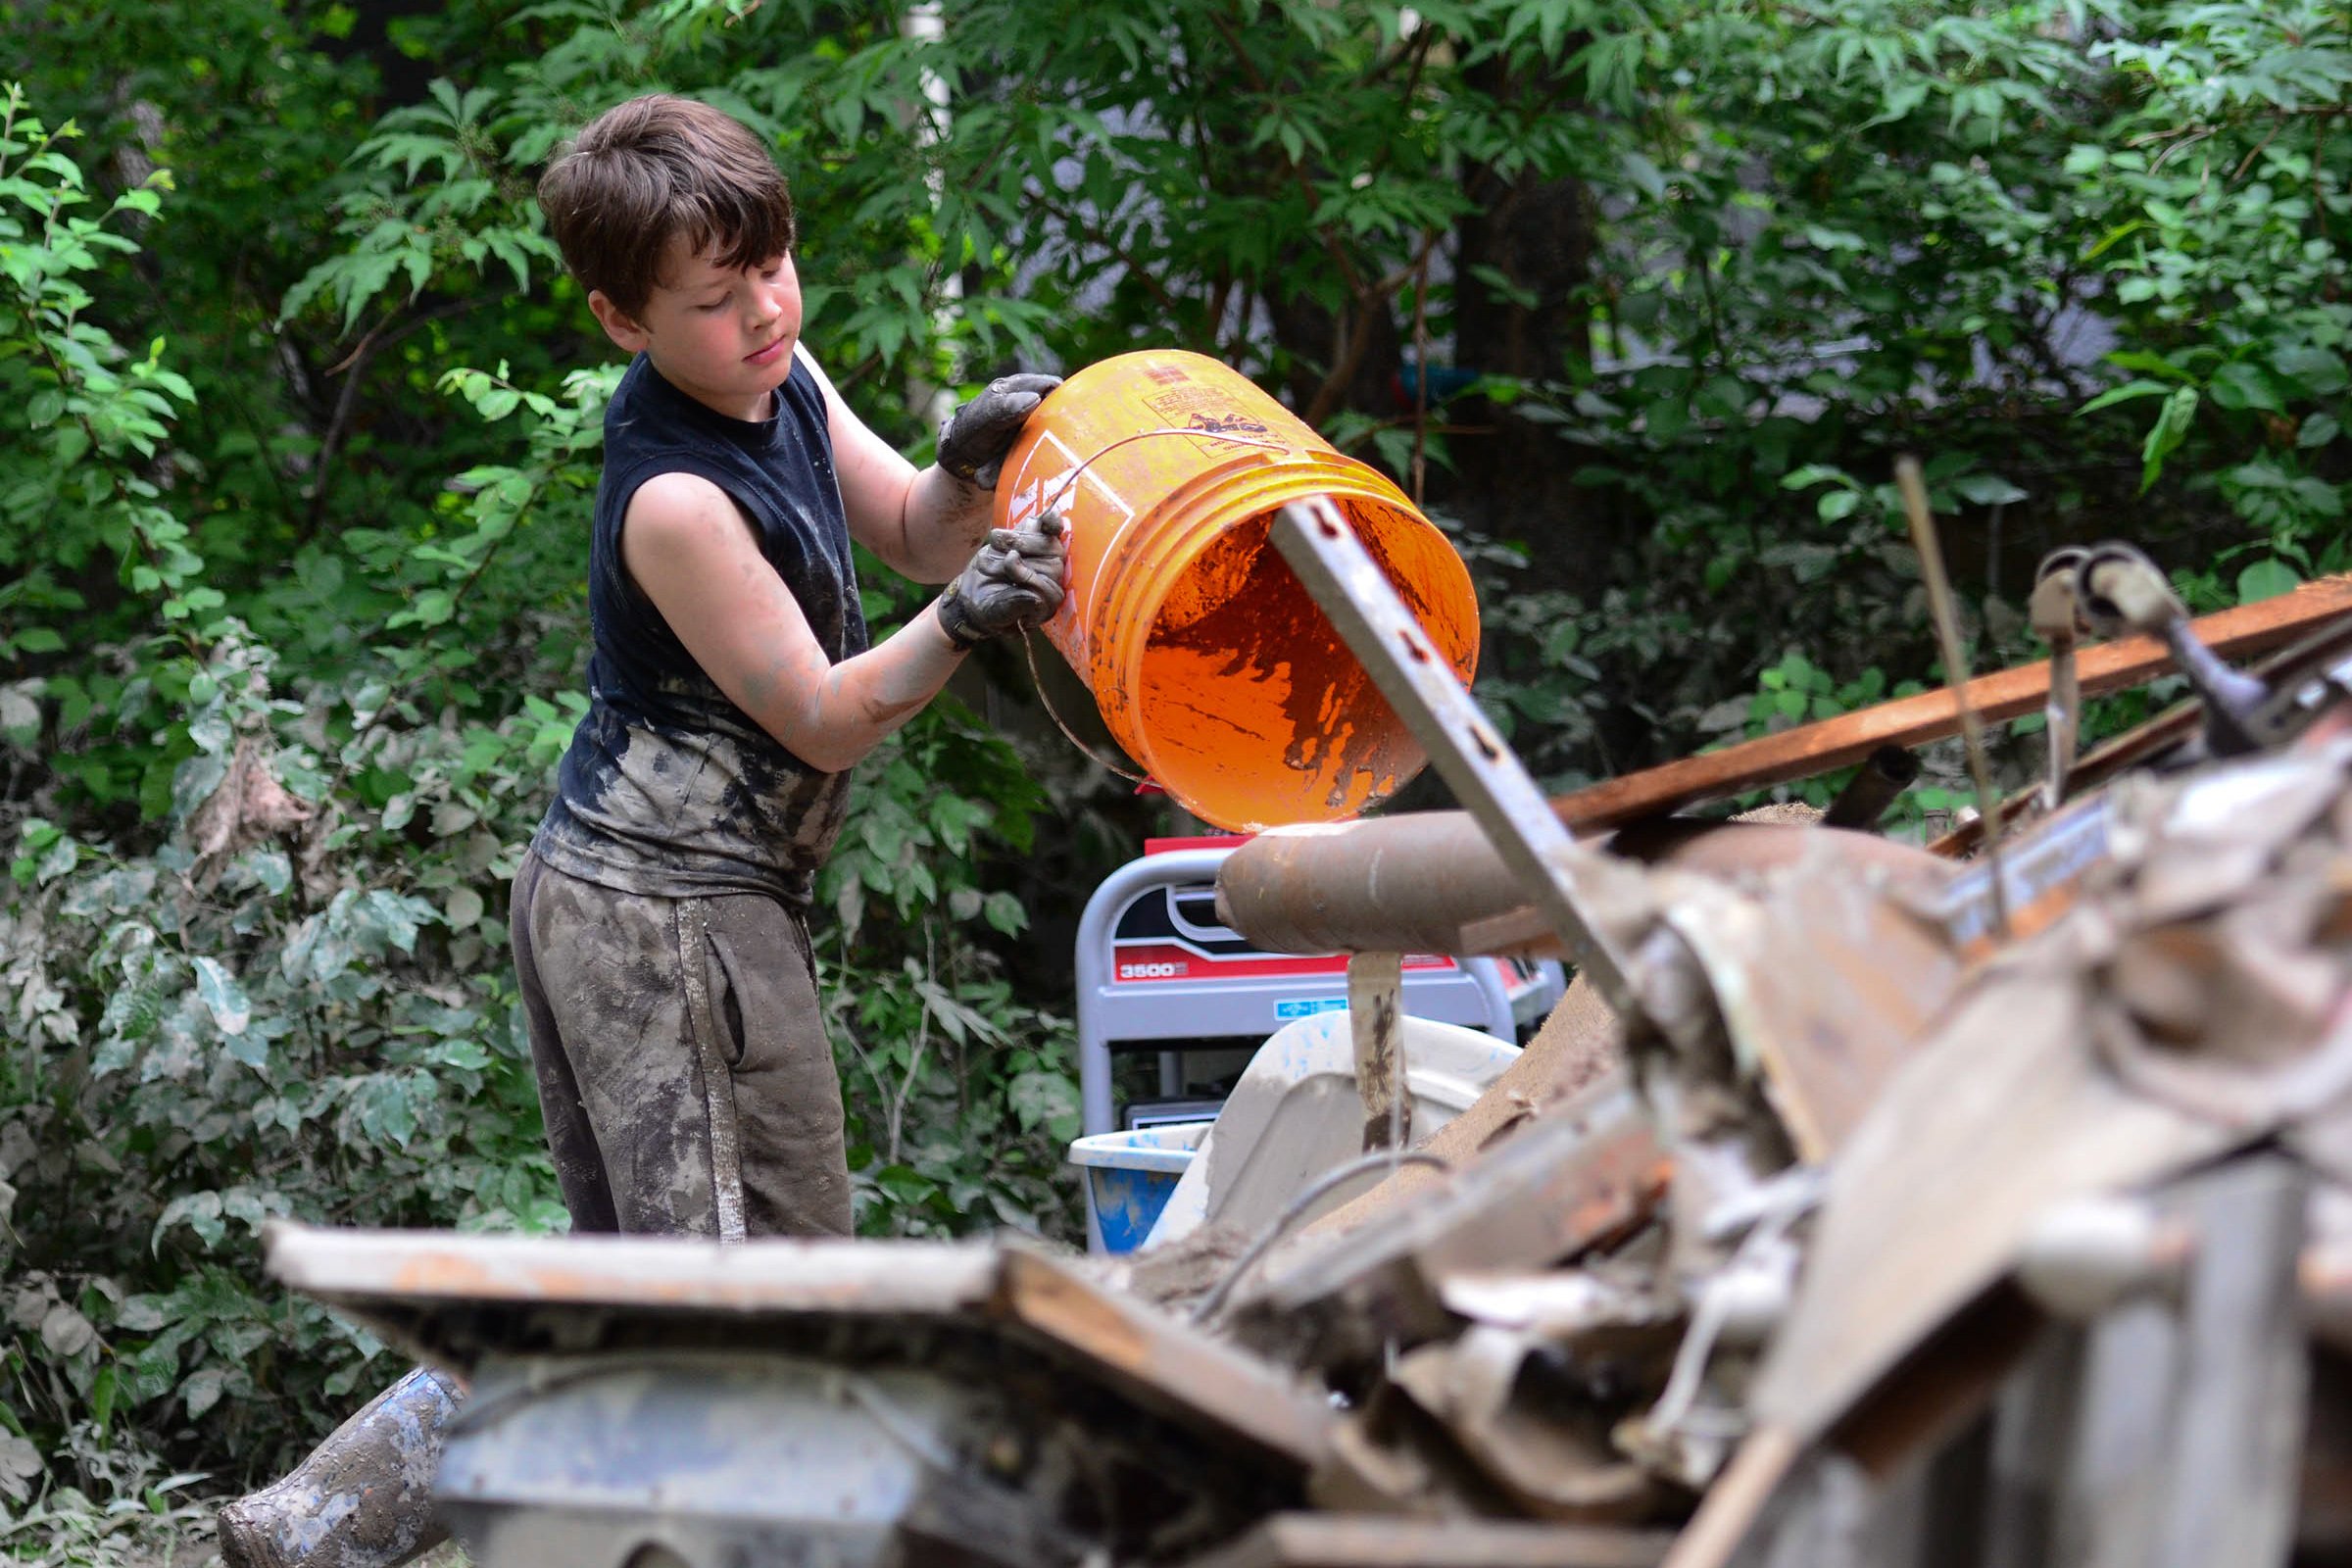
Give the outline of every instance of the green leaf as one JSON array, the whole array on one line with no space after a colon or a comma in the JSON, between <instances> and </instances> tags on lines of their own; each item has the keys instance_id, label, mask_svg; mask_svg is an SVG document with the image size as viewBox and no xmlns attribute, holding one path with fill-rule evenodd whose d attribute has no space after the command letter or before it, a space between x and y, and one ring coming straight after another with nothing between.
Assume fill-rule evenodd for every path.
<instances>
[{"instance_id":1,"label":"green leaf","mask_svg":"<svg viewBox=\"0 0 2352 1568\"><path fill-rule=\"evenodd\" d=\"M2240 572L2236 581L2237 604L2243 605L2251 604L2286 593L2300 586L2302 580L2293 569L2275 558L2256 563Z\"/></svg>"},{"instance_id":2,"label":"green leaf","mask_svg":"<svg viewBox=\"0 0 2352 1568\"><path fill-rule=\"evenodd\" d=\"M1663 174L1652 161L1640 153L1629 150L1621 155L1620 166L1627 179L1645 196L1654 201L1663 200L1668 192Z\"/></svg>"},{"instance_id":3,"label":"green leaf","mask_svg":"<svg viewBox=\"0 0 2352 1568\"><path fill-rule=\"evenodd\" d=\"M181 1386L180 1392L188 1418L192 1420L199 1419L220 1400L225 1389L229 1375L227 1368L208 1365L191 1374Z\"/></svg>"},{"instance_id":4,"label":"green leaf","mask_svg":"<svg viewBox=\"0 0 2352 1568\"><path fill-rule=\"evenodd\" d=\"M1911 80L1894 83L1886 90L1879 113L1864 122L1865 128L1902 121L1925 103L1931 88L1925 81Z\"/></svg>"},{"instance_id":5,"label":"green leaf","mask_svg":"<svg viewBox=\"0 0 2352 1568\"><path fill-rule=\"evenodd\" d=\"M1050 1137L1064 1143L1077 1137L1082 1129L1081 1108L1077 1085L1066 1074L1033 1070L1016 1075L1006 1087L1006 1102L1024 1129L1044 1127Z\"/></svg>"},{"instance_id":6,"label":"green leaf","mask_svg":"<svg viewBox=\"0 0 2352 1568\"><path fill-rule=\"evenodd\" d=\"M2148 396L2170 396L2175 389L2165 383L2143 379L2132 381L2093 397L2076 410L2077 416L2085 415L2110 406Z\"/></svg>"},{"instance_id":7,"label":"green leaf","mask_svg":"<svg viewBox=\"0 0 2352 1568\"><path fill-rule=\"evenodd\" d=\"M2298 342L2283 345L2274 350L2270 357L2271 369L2302 395L2315 398L2332 396L2352 383L2352 369L2348 369L2341 347L2331 350L2313 343Z\"/></svg>"},{"instance_id":8,"label":"green leaf","mask_svg":"<svg viewBox=\"0 0 2352 1568\"><path fill-rule=\"evenodd\" d=\"M2171 394L2142 446L2143 472L2140 490L2143 495L2161 473L2165 458L2180 445L2192 423L2200 399L2197 388L2181 386Z\"/></svg>"},{"instance_id":9,"label":"green leaf","mask_svg":"<svg viewBox=\"0 0 2352 1568\"><path fill-rule=\"evenodd\" d=\"M1645 428L1651 441L1660 447L1672 444L1690 425L1690 411L1687 399L1674 395L1653 401L1644 412Z\"/></svg>"},{"instance_id":10,"label":"green leaf","mask_svg":"<svg viewBox=\"0 0 2352 1568\"><path fill-rule=\"evenodd\" d=\"M2283 404L2267 375L2258 368L2244 361L2235 361L2220 366L2209 382L2208 390L2216 407L2232 412L2254 409L2283 413Z\"/></svg>"},{"instance_id":11,"label":"green leaf","mask_svg":"<svg viewBox=\"0 0 2352 1568\"><path fill-rule=\"evenodd\" d=\"M192 961L196 973L198 994L216 1025L225 1036L242 1035L251 1022L251 1004L237 980L218 961L208 956L197 956Z\"/></svg>"},{"instance_id":12,"label":"green leaf","mask_svg":"<svg viewBox=\"0 0 2352 1568\"><path fill-rule=\"evenodd\" d=\"M988 926L1007 936L1016 935L1027 926L1029 917L1025 906L1017 896L1008 892L998 891L988 894L983 906L983 916Z\"/></svg>"},{"instance_id":13,"label":"green leaf","mask_svg":"<svg viewBox=\"0 0 2352 1568\"><path fill-rule=\"evenodd\" d=\"M117 1365L109 1364L100 1368L93 1380L89 1396L91 1412L101 1437L110 1430L120 1380L120 1373Z\"/></svg>"},{"instance_id":14,"label":"green leaf","mask_svg":"<svg viewBox=\"0 0 2352 1568\"><path fill-rule=\"evenodd\" d=\"M468 1040L456 1040L443 1043L433 1054L434 1059L445 1065L470 1071L479 1071L489 1066L492 1059L488 1051L479 1044Z\"/></svg>"},{"instance_id":15,"label":"green leaf","mask_svg":"<svg viewBox=\"0 0 2352 1568\"><path fill-rule=\"evenodd\" d=\"M2177 384L2193 384L2196 377L2165 355L2143 350L2121 350L2105 355L2106 362L2125 369L2143 371Z\"/></svg>"},{"instance_id":16,"label":"green leaf","mask_svg":"<svg viewBox=\"0 0 2352 1568\"><path fill-rule=\"evenodd\" d=\"M1980 472L1962 475L1953 482L1955 491L1965 500L1980 505L2013 504L2029 499L2029 493L2009 480L1995 474Z\"/></svg>"},{"instance_id":17,"label":"green leaf","mask_svg":"<svg viewBox=\"0 0 2352 1568\"><path fill-rule=\"evenodd\" d=\"M1838 467L1808 464L1785 475L1780 482L1782 488L1791 490L1802 489L1814 484L1829 481L1852 488L1855 482L1846 472Z\"/></svg>"}]
</instances>

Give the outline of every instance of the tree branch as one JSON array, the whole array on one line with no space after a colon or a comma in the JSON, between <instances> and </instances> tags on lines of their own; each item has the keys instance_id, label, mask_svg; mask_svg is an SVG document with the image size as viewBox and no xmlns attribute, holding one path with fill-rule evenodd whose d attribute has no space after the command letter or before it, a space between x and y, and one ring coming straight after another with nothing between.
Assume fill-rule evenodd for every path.
<instances>
[{"instance_id":1,"label":"tree branch","mask_svg":"<svg viewBox=\"0 0 2352 1568\"><path fill-rule=\"evenodd\" d=\"M328 476L334 459L347 434L366 368L375 355L395 345L431 323L478 309L485 301L481 295L470 295L424 310L394 331L385 331L398 315L393 312L368 331L346 359L326 372L348 374L315 463L313 487L304 526L305 535L316 535L323 521L328 492Z\"/></svg>"}]
</instances>

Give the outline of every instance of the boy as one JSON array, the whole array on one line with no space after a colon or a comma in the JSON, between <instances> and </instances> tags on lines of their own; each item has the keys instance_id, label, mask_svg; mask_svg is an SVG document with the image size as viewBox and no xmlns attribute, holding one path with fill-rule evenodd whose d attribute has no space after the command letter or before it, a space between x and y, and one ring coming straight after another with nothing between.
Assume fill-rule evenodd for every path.
<instances>
[{"instance_id":1,"label":"boy","mask_svg":"<svg viewBox=\"0 0 2352 1568\"><path fill-rule=\"evenodd\" d=\"M590 122L542 177L538 199L605 334L634 357L611 403L590 554L591 703L560 770L559 792L516 877L510 922L550 1146L574 1229L716 1236L849 1235L852 1217L838 1081L817 1005L805 913L812 878L842 822L850 767L934 697L979 641L1042 621L1060 604L1065 566L1059 519L991 531L991 493L1002 459L1054 377L1007 376L956 412L941 432L939 464L918 472L851 414L802 344L791 199L770 156L740 123L696 102L659 94L626 102ZM456 1390L419 1368L340 1428L294 1475L222 1510L220 1540L228 1565L389 1567L436 1540L427 1490ZM852 538L907 576L950 587L895 636L869 649L852 569Z\"/></svg>"},{"instance_id":2,"label":"boy","mask_svg":"<svg viewBox=\"0 0 2352 1568\"><path fill-rule=\"evenodd\" d=\"M626 103L592 122L543 177L538 194L554 234L609 338L637 357L613 397L591 554L592 705L562 766L559 794L516 879L512 925L551 1148L575 1229L717 1235L849 1234L851 1213L838 1083L817 1008L804 909L846 805L849 768L936 694L978 640L1041 620L1060 603L1063 563L1057 523L990 540L988 486L1052 376L1008 377L957 412L941 435L941 464L919 473L851 414L798 339L801 320L789 196L764 148L722 113L658 95ZM868 651L851 563L852 537L916 581L954 581L945 595L887 642Z\"/></svg>"}]
</instances>

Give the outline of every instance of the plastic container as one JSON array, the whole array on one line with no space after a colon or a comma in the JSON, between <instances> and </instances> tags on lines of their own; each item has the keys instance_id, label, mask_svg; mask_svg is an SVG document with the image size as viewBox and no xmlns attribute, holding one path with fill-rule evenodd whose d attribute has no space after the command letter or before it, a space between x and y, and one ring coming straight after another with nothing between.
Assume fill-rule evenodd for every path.
<instances>
[{"instance_id":1,"label":"plastic container","mask_svg":"<svg viewBox=\"0 0 2352 1568\"><path fill-rule=\"evenodd\" d=\"M1072 524L1070 592L1045 632L1087 683L1113 737L1155 782L1200 819L1237 831L1351 816L1399 788L1427 758L1267 537L1274 513L1284 505L1322 494L1343 510L1440 652L1466 683L1475 672L1479 620L1469 573L1448 541L1385 475L1339 453L1247 377L1200 354L1156 349L1120 356L1079 370L1044 401L1006 460L998 491L999 523L1009 527L1054 505Z\"/></svg>"},{"instance_id":2,"label":"plastic container","mask_svg":"<svg viewBox=\"0 0 2352 1568\"><path fill-rule=\"evenodd\" d=\"M1280 1216L1313 1180L1362 1153L1363 1114L1356 1079L1350 1016L1342 1008L1298 1020L1275 1032L1251 1058L1210 1129L1183 1169L1143 1245L1156 1248L1213 1220L1253 1236ZM1412 1111L1410 1141L1417 1144L1472 1105L1520 1055L1519 1048L1477 1031L1408 1015L1399 1018L1403 1074ZM1376 1170L1328 1194L1298 1220L1302 1223L1342 1205L1386 1177Z\"/></svg>"},{"instance_id":3,"label":"plastic container","mask_svg":"<svg viewBox=\"0 0 2352 1568\"><path fill-rule=\"evenodd\" d=\"M1084 1171L1090 1251L1114 1253L1131 1251L1142 1246L1212 1123L1206 1120L1082 1137L1070 1145L1069 1161Z\"/></svg>"}]
</instances>

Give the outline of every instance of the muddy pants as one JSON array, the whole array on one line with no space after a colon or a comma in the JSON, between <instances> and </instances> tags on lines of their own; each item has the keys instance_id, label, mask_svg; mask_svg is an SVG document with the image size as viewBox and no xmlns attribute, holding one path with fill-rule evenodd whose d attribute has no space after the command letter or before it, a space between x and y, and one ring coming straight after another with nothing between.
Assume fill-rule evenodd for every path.
<instances>
[{"instance_id":1,"label":"muddy pants","mask_svg":"<svg viewBox=\"0 0 2352 1568\"><path fill-rule=\"evenodd\" d=\"M849 1235L852 1223L840 1086L818 1007L808 928L800 913L778 900L747 894L666 899L615 892L556 871L531 853L517 874L513 897L512 935L550 1149L574 1231L705 1235L730 1240L765 1235Z\"/></svg>"}]
</instances>

